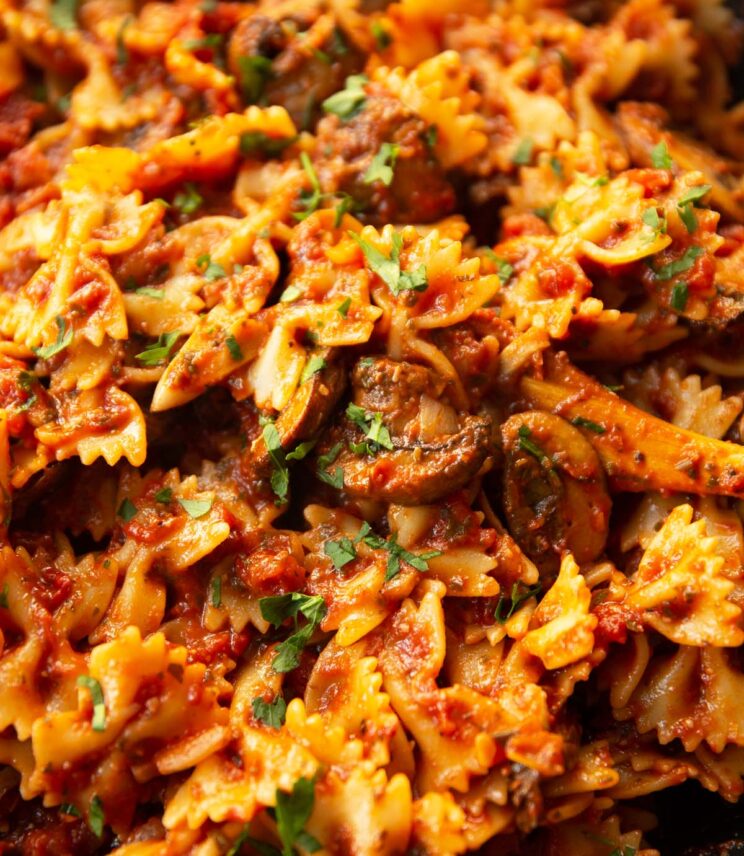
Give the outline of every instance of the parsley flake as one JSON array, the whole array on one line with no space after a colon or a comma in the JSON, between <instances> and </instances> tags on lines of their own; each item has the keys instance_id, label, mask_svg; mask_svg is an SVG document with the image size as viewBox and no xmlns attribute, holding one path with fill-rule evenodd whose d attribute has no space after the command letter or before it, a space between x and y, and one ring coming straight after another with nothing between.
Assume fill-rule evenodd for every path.
<instances>
[{"instance_id":1,"label":"parsley flake","mask_svg":"<svg viewBox=\"0 0 744 856\"><path fill-rule=\"evenodd\" d=\"M220 608L222 601L222 578L216 575L212 580L210 586L210 603L215 608Z\"/></svg>"},{"instance_id":2,"label":"parsley flake","mask_svg":"<svg viewBox=\"0 0 744 856\"><path fill-rule=\"evenodd\" d=\"M402 236L395 231L392 236L392 244L390 257L386 257L375 247L363 239L356 233L349 231L349 235L361 248L365 256L367 263L373 272L382 279L396 296L405 290L424 291L428 286L426 269L423 264L411 271L403 271L400 267L400 254L403 244Z\"/></svg>"},{"instance_id":3,"label":"parsley flake","mask_svg":"<svg viewBox=\"0 0 744 856\"><path fill-rule=\"evenodd\" d=\"M371 184L379 180L383 185L388 186L392 183L395 165L399 150L399 145L385 142L381 146L379 150L375 155L364 175L363 180L365 184Z\"/></svg>"},{"instance_id":4,"label":"parsley flake","mask_svg":"<svg viewBox=\"0 0 744 856\"><path fill-rule=\"evenodd\" d=\"M490 248L484 248L484 253L496 267L496 272L502 284L506 284L514 274L514 267L504 259L496 255L494 251Z\"/></svg>"},{"instance_id":5,"label":"parsley flake","mask_svg":"<svg viewBox=\"0 0 744 856\"><path fill-rule=\"evenodd\" d=\"M684 282L676 282L672 289L670 300L670 307L677 312L683 312L686 307L688 299L688 285Z\"/></svg>"},{"instance_id":6,"label":"parsley flake","mask_svg":"<svg viewBox=\"0 0 744 856\"><path fill-rule=\"evenodd\" d=\"M129 498L125 498L121 503L116 514L126 522L130 521L137 515L138 511L137 507L134 504Z\"/></svg>"},{"instance_id":7,"label":"parsley flake","mask_svg":"<svg viewBox=\"0 0 744 856\"><path fill-rule=\"evenodd\" d=\"M244 55L237 58L242 95L248 104L255 104L260 102L264 95L265 86L274 76L271 59L263 56L250 56Z\"/></svg>"},{"instance_id":8,"label":"parsley flake","mask_svg":"<svg viewBox=\"0 0 744 856\"><path fill-rule=\"evenodd\" d=\"M352 542L348 537L343 537L337 541L326 541L324 544L324 552L331 560L336 570L340 570L355 559L357 555Z\"/></svg>"},{"instance_id":9,"label":"parsley flake","mask_svg":"<svg viewBox=\"0 0 744 856\"><path fill-rule=\"evenodd\" d=\"M3 586L2 591L0 591L0 608L9 609L9 602L8 598L9 592L9 585L6 581Z\"/></svg>"},{"instance_id":10,"label":"parsley flake","mask_svg":"<svg viewBox=\"0 0 744 856\"><path fill-rule=\"evenodd\" d=\"M359 113L364 107L366 100L366 95L364 87L368 81L367 75L360 74L347 77L345 83L345 88L333 94L322 102L322 106L325 112L336 114L343 121L348 121Z\"/></svg>"},{"instance_id":11,"label":"parsley flake","mask_svg":"<svg viewBox=\"0 0 744 856\"><path fill-rule=\"evenodd\" d=\"M206 253L199 256L196 260L197 267L201 269L203 268L202 273L207 280L212 281L223 278L227 276L225 269L220 264L213 262L209 254Z\"/></svg>"},{"instance_id":12,"label":"parsley flake","mask_svg":"<svg viewBox=\"0 0 744 856\"><path fill-rule=\"evenodd\" d=\"M383 27L379 21L373 21L370 27L370 30L373 36L378 51L384 51L392 42L392 37Z\"/></svg>"},{"instance_id":13,"label":"parsley flake","mask_svg":"<svg viewBox=\"0 0 744 856\"><path fill-rule=\"evenodd\" d=\"M121 66L127 65L129 61L129 53L125 41L125 33L128 27L132 24L134 19L132 15L128 14L124 18L117 32L116 39L116 50L117 64Z\"/></svg>"},{"instance_id":14,"label":"parsley flake","mask_svg":"<svg viewBox=\"0 0 744 856\"><path fill-rule=\"evenodd\" d=\"M389 554L386 570L385 581L391 580L399 573L401 560L405 562L420 572L426 572L428 568L428 560L441 555L441 551L433 550L418 554L414 554L401 547L397 542L397 533L393 533L388 541L372 531L369 524L364 522L355 541L364 543L372 549L385 549Z\"/></svg>"},{"instance_id":15,"label":"parsley flake","mask_svg":"<svg viewBox=\"0 0 744 856\"><path fill-rule=\"evenodd\" d=\"M327 612L327 606L322 596L310 596L296 591L288 594L265 597L259 600L259 607L263 618L274 626L279 628L286 619L290 618L294 620L294 632L283 642L276 646L272 667L276 672L283 673L294 670L299 665L301 652L309 641L318 625L322 622ZM301 613L308 621L302 628L298 628L298 618Z\"/></svg>"},{"instance_id":16,"label":"parsley flake","mask_svg":"<svg viewBox=\"0 0 744 856\"><path fill-rule=\"evenodd\" d=\"M237 362L244 359L244 355L240 346L240 345L234 335L229 335L224 341L232 359Z\"/></svg>"},{"instance_id":17,"label":"parsley flake","mask_svg":"<svg viewBox=\"0 0 744 856\"><path fill-rule=\"evenodd\" d=\"M183 189L176 194L173 200L173 207L183 214L188 215L195 213L204 203L204 199L198 191L192 182L185 182Z\"/></svg>"},{"instance_id":18,"label":"parsley flake","mask_svg":"<svg viewBox=\"0 0 744 856\"><path fill-rule=\"evenodd\" d=\"M87 689L90 693L93 704L93 715L91 723L92 729L99 732L104 731L106 727L106 707L102 688L98 680L86 675L82 675L77 678L76 683L78 687Z\"/></svg>"},{"instance_id":19,"label":"parsley flake","mask_svg":"<svg viewBox=\"0 0 744 856\"><path fill-rule=\"evenodd\" d=\"M691 245L680 258L654 270L656 278L662 280L666 280L685 272L693 267L696 259L704 253L704 249L696 245Z\"/></svg>"},{"instance_id":20,"label":"parsley flake","mask_svg":"<svg viewBox=\"0 0 744 856\"><path fill-rule=\"evenodd\" d=\"M523 166L529 164L532 160L534 148L534 141L528 137L520 141L512 156L512 162L517 165Z\"/></svg>"},{"instance_id":21,"label":"parsley flake","mask_svg":"<svg viewBox=\"0 0 744 856\"><path fill-rule=\"evenodd\" d=\"M351 298L347 296L337 308L338 313L344 318L346 318L348 314L349 309L351 306Z\"/></svg>"},{"instance_id":22,"label":"parsley flake","mask_svg":"<svg viewBox=\"0 0 744 856\"><path fill-rule=\"evenodd\" d=\"M262 697L257 697L252 700L252 707L253 715L255 719L272 728L278 729L282 726L285 720L286 710L286 703L284 699L281 695L277 695L272 702L266 702Z\"/></svg>"},{"instance_id":23,"label":"parsley flake","mask_svg":"<svg viewBox=\"0 0 744 856\"><path fill-rule=\"evenodd\" d=\"M102 836L105 823L105 817L102 803L99 795L94 795L91 801L88 816L88 825L92 832L99 838Z\"/></svg>"},{"instance_id":24,"label":"parsley flake","mask_svg":"<svg viewBox=\"0 0 744 856\"><path fill-rule=\"evenodd\" d=\"M518 429L519 445L520 449L530 454L541 462L548 458L545 452L531 438L532 432L528 426L523 425Z\"/></svg>"},{"instance_id":25,"label":"parsley flake","mask_svg":"<svg viewBox=\"0 0 744 856\"><path fill-rule=\"evenodd\" d=\"M42 359L48 359L64 350L71 344L73 337L73 329L71 325L68 329L65 319L60 316L56 316L55 320L58 330L55 342L47 346L33 349L35 354Z\"/></svg>"},{"instance_id":26,"label":"parsley flake","mask_svg":"<svg viewBox=\"0 0 744 856\"><path fill-rule=\"evenodd\" d=\"M597 423L580 416L578 416L572 420L572 424L580 428L584 428L597 434L601 434L605 433L605 428Z\"/></svg>"},{"instance_id":27,"label":"parsley flake","mask_svg":"<svg viewBox=\"0 0 744 856\"><path fill-rule=\"evenodd\" d=\"M193 519L198 519L204 516L211 510L213 503L213 499L211 498L205 500L191 499L185 499L179 498L177 501L188 515Z\"/></svg>"},{"instance_id":28,"label":"parsley flake","mask_svg":"<svg viewBox=\"0 0 744 856\"><path fill-rule=\"evenodd\" d=\"M327 364L325 359L317 355L311 355L304 367L301 375L300 382L302 384L321 371L325 368Z\"/></svg>"},{"instance_id":29,"label":"parsley flake","mask_svg":"<svg viewBox=\"0 0 744 856\"><path fill-rule=\"evenodd\" d=\"M136 355L136 359L147 366L156 366L166 362L172 349L180 335L180 331L172 331L166 333L160 334L157 340L146 347L144 351Z\"/></svg>"},{"instance_id":30,"label":"parsley flake","mask_svg":"<svg viewBox=\"0 0 744 856\"><path fill-rule=\"evenodd\" d=\"M53 0L50 10L50 18L54 26L63 30L71 30L77 28L77 13L79 0Z\"/></svg>"},{"instance_id":31,"label":"parsley flake","mask_svg":"<svg viewBox=\"0 0 744 856\"><path fill-rule=\"evenodd\" d=\"M371 413L351 402L346 409L346 417L365 433L365 438L375 445L366 449L374 453L381 447L392 451L393 445L388 428L384 425L382 414L378 412Z\"/></svg>"},{"instance_id":32,"label":"parsley flake","mask_svg":"<svg viewBox=\"0 0 744 856\"><path fill-rule=\"evenodd\" d=\"M343 447L343 442L338 442L331 448L327 454L319 456L317 460L318 467L316 473L320 480L339 490L344 487L343 470L341 466L337 466L332 474L327 471L328 467L335 462Z\"/></svg>"},{"instance_id":33,"label":"parsley flake","mask_svg":"<svg viewBox=\"0 0 744 856\"><path fill-rule=\"evenodd\" d=\"M154 500L159 503L164 504L168 504L172 499L172 488L166 487L158 490L154 495Z\"/></svg>"},{"instance_id":34,"label":"parsley flake","mask_svg":"<svg viewBox=\"0 0 744 856\"><path fill-rule=\"evenodd\" d=\"M651 160L653 168L671 170L674 165L665 142L661 141L651 150Z\"/></svg>"},{"instance_id":35,"label":"parsley flake","mask_svg":"<svg viewBox=\"0 0 744 856\"><path fill-rule=\"evenodd\" d=\"M294 856L294 845L298 844L304 849L314 853L322 847L312 836L305 832L304 828L312 813L315 800L315 780L302 777L295 782L291 793L287 794L277 788L275 814L279 836L282 842L282 856Z\"/></svg>"},{"instance_id":36,"label":"parsley flake","mask_svg":"<svg viewBox=\"0 0 744 856\"><path fill-rule=\"evenodd\" d=\"M502 594L497 604L494 616L497 621L502 624L506 623L518 609L524 601L536 596L542 591L542 586L541 581L530 587L525 587L521 581L513 583L510 598L505 598ZM508 610L506 604L509 603Z\"/></svg>"},{"instance_id":37,"label":"parsley flake","mask_svg":"<svg viewBox=\"0 0 744 856\"><path fill-rule=\"evenodd\" d=\"M311 160L306 152L300 153L300 161L305 172L310 182L311 186L311 190L303 189L300 193L300 202L304 210L294 213L295 219L302 221L316 211L322 198L322 194L319 181Z\"/></svg>"}]
</instances>

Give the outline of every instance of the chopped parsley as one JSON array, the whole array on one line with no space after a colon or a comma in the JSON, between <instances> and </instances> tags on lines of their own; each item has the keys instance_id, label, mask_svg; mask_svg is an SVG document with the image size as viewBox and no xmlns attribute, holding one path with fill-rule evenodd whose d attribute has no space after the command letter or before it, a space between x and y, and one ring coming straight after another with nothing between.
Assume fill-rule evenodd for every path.
<instances>
[{"instance_id":1,"label":"chopped parsley","mask_svg":"<svg viewBox=\"0 0 744 856\"><path fill-rule=\"evenodd\" d=\"M213 503L213 499L211 498L205 500L191 499L185 499L179 498L177 501L188 515L194 519L198 519L204 516L211 510Z\"/></svg>"},{"instance_id":2,"label":"chopped parsley","mask_svg":"<svg viewBox=\"0 0 744 856\"><path fill-rule=\"evenodd\" d=\"M327 454L319 456L317 462L318 466L316 472L321 481L337 489L342 489L344 485L343 470L341 466L337 466L332 474L327 471L328 467L335 462L343 447L343 442L338 442L331 448Z\"/></svg>"},{"instance_id":3,"label":"chopped parsley","mask_svg":"<svg viewBox=\"0 0 744 856\"><path fill-rule=\"evenodd\" d=\"M172 489L168 487L164 487L157 491L154 496L155 501L162 504L167 504L171 502L172 498Z\"/></svg>"},{"instance_id":4,"label":"chopped parsley","mask_svg":"<svg viewBox=\"0 0 744 856\"><path fill-rule=\"evenodd\" d=\"M59 807L59 811L63 814L75 817L80 817L81 815L79 810L73 804L69 803L62 803Z\"/></svg>"},{"instance_id":5,"label":"chopped parsley","mask_svg":"<svg viewBox=\"0 0 744 856\"><path fill-rule=\"evenodd\" d=\"M371 184L379 180L383 185L388 186L392 183L395 165L400 147L396 144L384 142L381 146L379 150L375 155L364 175L363 180L365 184Z\"/></svg>"},{"instance_id":6,"label":"chopped parsley","mask_svg":"<svg viewBox=\"0 0 744 856\"><path fill-rule=\"evenodd\" d=\"M311 355L307 361L303 369L300 380L301 384L304 383L316 374L320 372L325 368L327 364L325 359L317 355Z\"/></svg>"},{"instance_id":7,"label":"chopped parsley","mask_svg":"<svg viewBox=\"0 0 744 856\"><path fill-rule=\"evenodd\" d=\"M277 788L275 814L278 832L282 843L282 856L294 856L294 849L295 843L312 854L322 848L320 843L312 836L305 832L304 828L312 813L315 800L315 783L313 779L302 777L295 782L289 795Z\"/></svg>"},{"instance_id":8,"label":"chopped parsley","mask_svg":"<svg viewBox=\"0 0 744 856\"><path fill-rule=\"evenodd\" d=\"M222 578L216 575L212 580L210 586L210 602L213 607L218 608L221 606L222 600Z\"/></svg>"},{"instance_id":9,"label":"chopped parsley","mask_svg":"<svg viewBox=\"0 0 744 856\"><path fill-rule=\"evenodd\" d=\"M532 160L534 148L534 141L528 137L520 141L512 156L512 162L517 165L523 166L529 164Z\"/></svg>"},{"instance_id":10,"label":"chopped parsley","mask_svg":"<svg viewBox=\"0 0 744 856\"><path fill-rule=\"evenodd\" d=\"M324 544L324 552L331 560L336 570L340 570L346 565L353 561L357 556L355 549L351 540L347 537L343 537L337 541L326 541Z\"/></svg>"},{"instance_id":11,"label":"chopped parsley","mask_svg":"<svg viewBox=\"0 0 744 856\"><path fill-rule=\"evenodd\" d=\"M271 59L263 56L245 56L239 56L237 61L238 65L241 91L246 102L250 104L259 103L263 97L266 85L274 76Z\"/></svg>"},{"instance_id":12,"label":"chopped parsley","mask_svg":"<svg viewBox=\"0 0 744 856\"><path fill-rule=\"evenodd\" d=\"M342 121L348 121L359 113L364 107L366 100L366 95L364 87L368 81L367 75L360 74L347 77L345 83L345 88L335 93L323 101L322 106L325 112L336 114Z\"/></svg>"},{"instance_id":13,"label":"chopped parsley","mask_svg":"<svg viewBox=\"0 0 744 856\"><path fill-rule=\"evenodd\" d=\"M53 0L50 10L50 18L54 26L63 30L71 30L77 28L77 20L78 0Z\"/></svg>"},{"instance_id":14,"label":"chopped parsley","mask_svg":"<svg viewBox=\"0 0 744 856\"><path fill-rule=\"evenodd\" d=\"M691 245L680 258L654 270L656 278L662 280L667 280L687 271L693 267L696 259L704 253L704 249L696 245Z\"/></svg>"},{"instance_id":15,"label":"chopped parsley","mask_svg":"<svg viewBox=\"0 0 744 856\"><path fill-rule=\"evenodd\" d=\"M351 298L347 296L337 308L338 313L344 318L346 318L348 314L348 311L351 306Z\"/></svg>"},{"instance_id":16,"label":"chopped parsley","mask_svg":"<svg viewBox=\"0 0 744 856\"><path fill-rule=\"evenodd\" d=\"M93 715L91 723L92 729L100 732L105 730L106 726L106 707L102 688L98 680L86 675L82 675L77 678L77 687L88 689L93 703Z\"/></svg>"},{"instance_id":17,"label":"chopped parsley","mask_svg":"<svg viewBox=\"0 0 744 856\"><path fill-rule=\"evenodd\" d=\"M217 33L211 33L199 38L189 39L184 42L184 47L187 51L192 52L202 50L208 50L213 52L217 50L221 47L224 41L224 35Z\"/></svg>"},{"instance_id":18,"label":"chopped parsley","mask_svg":"<svg viewBox=\"0 0 744 856\"><path fill-rule=\"evenodd\" d=\"M57 336L55 342L47 346L33 349L35 354L42 359L48 359L64 350L71 344L73 337L73 330L72 326L68 327L65 320L60 316L56 316L55 321L57 328Z\"/></svg>"},{"instance_id":19,"label":"chopped parsley","mask_svg":"<svg viewBox=\"0 0 744 856\"><path fill-rule=\"evenodd\" d=\"M597 434L601 434L605 433L605 428L597 423L580 416L579 416L572 419L572 424L578 427L583 428Z\"/></svg>"},{"instance_id":20,"label":"chopped parsley","mask_svg":"<svg viewBox=\"0 0 744 856\"><path fill-rule=\"evenodd\" d=\"M117 32L116 39L116 60L118 65L123 66L127 65L129 61L129 53L124 39L127 28L132 24L134 19L132 15L128 14L124 18Z\"/></svg>"},{"instance_id":21,"label":"chopped parsley","mask_svg":"<svg viewBox=\"0 0 744 856\"><path fill-rule=\"evenodd\" d=\"M376 47L378 51L384 51L392 42L392 38L388 32L383 27L379 21L373 21L370 27L371 32L375 41Z\"/></svg>"},{"instance_id":22,"label":"chopped parsley","mask_svg":"<svg viewBox=\"0 0 744 856\"><path fill-rule=\"evenodd\" d=\"M484 253L495 266L497 274L502 284L506 284L514 273L514 269L512 265L502 258L496 255L491 248L484 248Z\"/></svg>"},{"instance_id":23,"label":"chopped parsley","mask_svg":"<svg viewBox=\"0 0 744 856\"><path fill-rule=\"evenodd\" d=\"M205 253L196 258L196 264L198 268L203 269L201 272L207 280L212 281L223 278L227 276L225 269L219 264L212 261L210 254Z\"/></svg>"},{"instance_id":24,"label":"chopped parsley","mask_svg":"<svg viewBox=\"0 0 744 856\"><path fill-rule=\"evenodd\" d=\"M280 302L290 303L295 301L301 297L303 293L301 289L294 285L290 285L284 290L279 299Z\"/></svg>"},{"instance_id":25,"label":"chopped parsley","mask_svg":"<svg viewBox=\"0 0 744 856\"><path fill-rule=\"evenodd\" d=\"M274 626L279 627L289 618L294 619L294 632L283 642L277 646L272 666L276 672L283 673L291 671L299 665L300 655L317 627L323 620L327 612L327 607L322 596L311 596L296 591L288 594L265 597L259 600L259 607L263 618ZM298 624L299 614L307 618L307 622L301 629Z\"/></svg>"},{"instance_id":26,"label":"chopped parsley","mask_svg":"<svg viewBox=\"0 0 744 856\"><path fill-rule=\"evenodd\" d=\"M278 729L282 726L285 720L286 710L286 703L284 699L281 695L277 695L272 702L266 702L263 698L257 697L252 700L252 709L254 718L259 721L272 728Z\"/></svg>"},{"instance_id":27,"label":"chopped parsley","mask_svg":"<svg viewBox=\"0 0 744 856\"><path fill-rule=\"evenodd\" d=\"M712 189L712 185L702 185L691 189L681 197L677 204L678 213L689 234L694 233L697 228L697 218L694 211L695 203L708 193Z\"/></svg>"},{"instance_id":28,"label":"chopped parsley","mask_svg":"<svg viewBox=\"0 0 744 856\"><path fill-rule=\"evenodd\" d=\"M134 293L151 298L151 299L162 300L165 294L164 289L146 286L136 288Z\"/></svg>"},{"instance_id":29,"label":"chopped parsley","mask_svg":"<svg viewBox=\"0 0 744 856\"><path fill-rule=\"evenodd\" d=\"M665 142L661 141L651 150L651 160L653 168L671 170L674 165Z\"/></svg>"},{"instance_id":30,"label":"chopped parsley","mask_svg":"<svg viewBox=\"0 0 744 856\"><path fill-rule=\"evenodd\" d=\"M670 307L677 312L683 312L686 307L688 299L688 287L686 283L681 281L675 283L672 289L670 300Z\"/></svg>"},{"instance_id":31,"label":"chopped parsley","mask_svg":"<svg viewBox=\"0 0 744 856\"><path fill-rule=\"evenodd\" d=\"M9 609L9 602L8 598L9 592L9 585L6 581L3 586L2 591L0 591L0 608Z\"/></svg>"},{"instance_id":32,"label":"chopped parsley","mask_svg":"<svg viewBox=\"0 0 744 856\"><path fill-rule=\"evenodd\" d=\"M521 581L513 583L510 598L505 598L502 594L497 604L494 616L497 621L502 624L509 620L521 605L525 601L537 596L542 591L542 586L541 581L530 587L525 587ZM509 605L507 609L507 602Z\"/></svg>"},{"instance_id":33,"label":"chopped parsley","mask_svg":"<svg viewBox=\"0 0 744 856\"><path fill-rule=\"evenodd\" d=\"M340 199L334 210L335 215L334 220L334 228L340 228L345 214L357 211L363 210L365 206L359 203L350 195L346 193L339 193Z\"/></svg>"},{"instance_id":34,"label":"chopped parsley","mask_svg":"<svg viewBox=\"0 0 744 856\"><path fill-rule=\"evenodd\" d=\"M372 531L368 523L364 522L355 541L364 543L372 549L385 549L389 554L386 568L385 581L391 580L399 573L401 560L405 562L420 572L426 572L428 568L428 560L441 555L441 551L432 550L419 554L414 554L401 547L397 542L397 533L393 533L388 541Z\"/></svg>"},{"instance_id":35,"label":"chopped parsley","mask_svg":"<svg viewBox=\"0 0 744 856\"><path fill-rule=\"evenodd\" d=\"M381 447L392 451L393 445L389 431L383 422L382 414L378 412L372 413L351 402L346 408L346 417L364 432L365 439L374 445L365 444L367 453L376 453Z\"/></svg>"},{"instance_id":36,"label":"chopped parsley","mask_svg":"<svg viewBox=\"0 0 744 856\"><path fill-rule=\"evenodd\" d=\"M272 465L272 473L270 479L270 484L279 505L287 501L289 485L289 470L287 466L287 461L294 460L303 460L313 447L316 441L308 441L301 443L292 451L288 453L284 452L278 432L272 420L266 420L263 425L262 434Z\"/></svg>"},{"instance_id":37,"label":"chopped parsley","mask_svg":"<svg viewBox=\"0 0 744 856\"><path fill-rule=\"evenodd\" d=\"M182 190L177 193L173 200L173 207L183 214L188 215L195 213L205 201L192 182L185 182Z\"/></svg>"},{"instance_id":38,"label":"chopped parsley","mask_svg":"<svg viewBox=\"0 0 744 856\"><path fill-rule=\"evenodd\" d=\"M88 825L92 832L99 838L102 836L105 823L105 817L102 803L99 795L94 795L91 801L88 816Z\"/></svg>"},{"instance_id":39,"label":"chopped parsley","mask_svg":"<svg viewBox=\"0 0 744 856\"><path fill-rule=\"evenodd\" d=\"M259 152L271 157L279 155L283 150L296 141L297 137L284 137L280 138L272 137L263 132L246 132L241 134L239 146L240 152L243 156L249 156Z\"/></svg>"},{"instance_id":40,"label":"chopped parsley","mask_svg":"<svg viewBox=\"0 0 744 856\"><path fill-rule=\"evenodd\" d=\"M244 355L240 346L240 345L234 335L229 335L224 341L232 359L237 362L244 359Z\"/></svg>"},{"instance_id":41,"label":"chopped parsley","mask_svg":"<svg viewBox=\"0 0 744 856\"><path fill-rule=\"evenodd\" d=\"M317 210L322 198L322 193L319 181L311 160L306 152L300 153L300 161L305 172L309 179L311 186L311 190L303 189L300 193L300 201L304 210L294 213L294 218L300 221L305 219Z\"/></svg>"},{"instance_id":42,"label":"chopped parsley","mask_svg":"<svg viewBox=\"0 0 744 856\"><path fill-rule=\"evenodd\" d=\"M545 452L531 438L532 432L528 426L522 425L518 430L519 444L519 448L523 451L527 452L541 462L547 458Z\"/></svg>"},{"instance_id":43,"label":"chopped parsley","mask_svg":"<svg viewBox=\"0 0 744 856\"><path fill-rule=\"evenodd\" d=\"M138 511L137 507L134 504L129 498L125 498L121 503L117 512L117 515L126 522L130 521L137 515Z\"/></svg>"},{"instance_id":44,"label":"chopped parsley","mask_svg":"<svg viewBox=\"0 0 744 856\"><path fill-rule=\"evenodd\" d=\"M364 240L356 233L349 231L349 235L361 248L372 271L384 281L396 296L405 290L424 291L428 285L426 269L423 264L411 271L403 271L400 267L400 254L403 244L402 236L395 231L392 236L392 244L390 257L386 257L375 247Z\"/></svg>"},{"instance_id":45,"label":"chopped parsley","mask_svg":"<svg viewBox=\"0 0 744 856\"><path fill-rule=\"evenodd\" d=\"M180 335L180 331L172 331L159 335L157 340L146 347L144 351L136 355L136 359L147 366L157 366L167 361L171 351Z\"/></svg>"},{"instance_id":46,"label":"chopped parsley","mask_svg":"<svg viewBox=\"0 0 744 856\"><path fill-rule=\"evenodd\" d=\"M654 239L660 234L666 233L667 229L667 223L666 218L659 215L658 211L654 206L645 210L642 216L642 222L654 232L653 239Z\"/></svg>"}]
</instances>

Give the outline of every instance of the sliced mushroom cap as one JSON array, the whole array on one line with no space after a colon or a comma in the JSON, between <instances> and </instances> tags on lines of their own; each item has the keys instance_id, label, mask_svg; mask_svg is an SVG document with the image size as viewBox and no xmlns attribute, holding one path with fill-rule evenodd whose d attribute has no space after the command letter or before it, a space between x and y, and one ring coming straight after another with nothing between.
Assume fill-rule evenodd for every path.
<instances>
[{"instance_id":1,"label":"sliced mushroom cap","mask_svg":"<svg viewBox=\"0 0 744 856\"><path fill-rule=\"evenodd\" d=\"M415 505L432 503L461 488L477 474L488 456L491 446L491 422L487 417L467 416L462 419L462 428L454 434L446 435L439 441L424 443L408 443L392 440L394 449L380 452L374 457L356 454L348 448L340 454L335 463L342 468L344 476L344 488L349 494L406 505ZM363 435L358 431L354 442L360 442Z\"/></svg>"},{"instance_id":2,"label":"sliced mushroom cap","mask_svg":"<svg viewBox=\"0 0 744 856\"><path fill-rule=\"evenodd\" d=\"M501 427L506 464L504 474L504 506L509 527L516 541L532 559L547 567L557 566L560 555L570 551L579 563L595 560L604 549L607 538L611 503L601 462L591 444L577 428L555 415L541 412L529 412L512 416Z\"/></svg>"},{"instance_id":3,"label":"sliced mushroom cap","mask_svg":"<svg viewBox=\"0 0 744 856\"><path fill-rule=\"evenodd\" d=\"M352 495L406 505L415 505L433 502L461 488L478 473L492 449L491 422L489 417L459 414L445 401L439 400L445 387L423 366L381 358L362 358L353 369L354 405L366 414L370 427L375 419L380 420L386 431L384 443L374 443L374 433L365 432L359 421L345 416L318 448L318 455L328 455L334 448L338 453L331 466L343 470L343 488Z\"/></svg>"},{"instance_id":4,"label":"sliced mushroom cap","mask_svg":"<svg viewBox=\"0 0 744 856\"><path fill-rule=\"evenodd\" d=\"M314 436L329 417L346 387L346 370L335 358L335 353L331 348L319 353L325 362L325 366L300 385L276 419L275 426L283 449L287 453L299 443ZM251 445L249 455L254 469L259 473L270 470L271 464L268 450L262 435L258 435Z\"/></svg>"}]
</instances>

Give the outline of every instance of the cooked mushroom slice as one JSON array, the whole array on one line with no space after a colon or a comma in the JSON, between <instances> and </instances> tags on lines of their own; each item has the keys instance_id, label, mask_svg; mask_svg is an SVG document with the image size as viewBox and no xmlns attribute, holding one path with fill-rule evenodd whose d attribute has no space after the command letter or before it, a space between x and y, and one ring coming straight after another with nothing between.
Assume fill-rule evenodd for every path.
<instances>
[{"instance_id":1,"label":"cooked mushroom slice","mask_svg":"<svg viewBox=\"0 0 744 856\"><path fill-rule=\"evenodd\" d=\"M663 490L684 493L729 495L744 499L744 449L741 445L714 439L673 425L640 410L573 366L563 354L554 355L546 352L544 379L525 377L521 383L522 394L533 407L557 413L579 426L601 458L613 489L629 491Z\"/></svg>"},{"instance_id":2,"label":"cooked mushroom slice","mask_svg":"<svg viewBox=\"0 0 744 856\"><path fill-rule=\"evenodd\" d=\"M426 367L382 358L366 358L358 362L353 373L354 399L341 423L318 448L318 455L332 461L331 468L342 468L344 489L350 494L407 505L431 503L464 486L481 469L491 449L491 421L488 417L459 414L448 404L437 399L444 392Z\"/></svg>"},{"instance_id":3,"label":"cooked mushroom slice","mask_svg":"<svg viewBox=\"0 0 744 856\"><path fill-rule=\"evenodd\" d=\"M598 456L590 443L577 428L555 415L542 412L529 412L513 416L502 425L501 431L506 461L504 476L504 506L510 529L519 544L531 558L549 566L556 565L559 557L565 552L571 552L579 563L593 560L603 551L607 537L611 502L607 491L604 472Z\"/></svg>"},{"instance_id":4,"label":"cooked mushroom slice","mask_svg":"<svg viewBox=\"0 0 744 856\"><path fill-rule=\"evenodd\" d=\"M301 442L314 436L330 415L345 389L346 383L346 371L334 358L334 353L330 348L318 354L324 360L324 366L299 386L284 409L278 415L275 425L283 450L288 452ZM254 469L258 472L268 471L271 466L270 457L263 437L260 433L251 445L249 456Z\"/></svg>"}]
</instances>

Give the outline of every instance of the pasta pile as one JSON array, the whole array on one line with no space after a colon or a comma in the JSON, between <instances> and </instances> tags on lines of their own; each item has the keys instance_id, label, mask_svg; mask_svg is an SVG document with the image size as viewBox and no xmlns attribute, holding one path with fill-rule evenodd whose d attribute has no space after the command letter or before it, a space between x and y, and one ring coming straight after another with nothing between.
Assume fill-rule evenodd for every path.
<instances>
[{"instance_id":1,"label":"pasta pile","mask_svg":"<svg viewBox=\"0 0 744 856\"><path fill-rule=\"evenodd\" d=\"M744 790L744 438L741 419L744 383L744 106L734 95L743 25L720 0L395 0L143 0L0 0L0 851L7 854L447 856L473 851L500 855L654 856L654 815L645 796L690 779L734 802Z\"/></svg>"}]
</instances>

